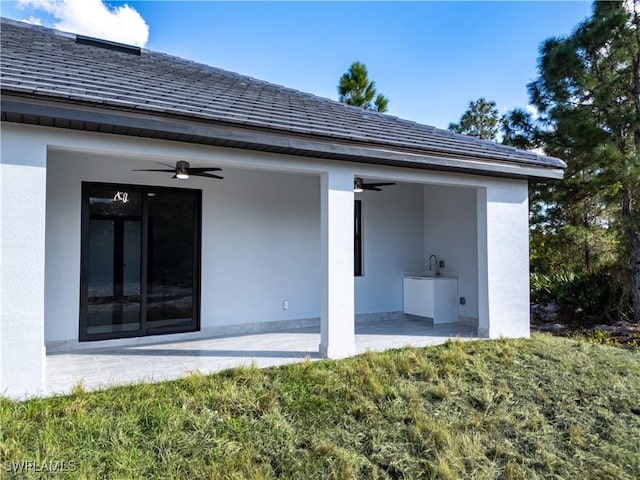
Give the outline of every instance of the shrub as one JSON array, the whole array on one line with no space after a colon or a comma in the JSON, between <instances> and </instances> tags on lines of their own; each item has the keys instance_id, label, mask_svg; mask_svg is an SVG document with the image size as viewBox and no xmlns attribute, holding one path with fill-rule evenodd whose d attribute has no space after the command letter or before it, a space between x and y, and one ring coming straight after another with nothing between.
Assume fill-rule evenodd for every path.
<instances>
[{"instance_id":1,"label":"shrub","mask_svg":"<svg viewBox=\"0 0 640 480\"><path fill-rule=\"evenodd\" d=\"M562 272L549 274L531 273L530 278L531 299L532 303L554 303L574 309L580 308L589 313L604 313L609 309L612 296L612 284L609 272L604 270L599 272L586 273Z\"/></svg>"}]
</instances>

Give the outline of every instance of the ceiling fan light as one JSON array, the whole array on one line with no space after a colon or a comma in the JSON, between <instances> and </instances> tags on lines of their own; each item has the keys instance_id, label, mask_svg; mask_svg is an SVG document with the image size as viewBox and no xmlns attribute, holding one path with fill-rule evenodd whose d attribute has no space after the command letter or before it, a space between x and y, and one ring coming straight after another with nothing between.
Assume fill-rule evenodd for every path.
<instances>
[{"instance_id":1,"label":"ceiling fan light","mask_svg":"<svg viewBox=\"0 0 640 480\"><path fill-rule=\"evenodd\" d=\"M363 192L362 179L358 177L356 177L354 181L354 193L359 193Z\"/></svg>"},{"instance_id":2,"label":"ceiling fan light","mask_svg":"<svg viewBox=\"0 0 640 480\"><path fill-rule=\"evenodd\" d=\"M185 161L177 161L176 164L176 178L181 179L188 179L189 177L189 163Z\"/></svg>"}]
</instances>

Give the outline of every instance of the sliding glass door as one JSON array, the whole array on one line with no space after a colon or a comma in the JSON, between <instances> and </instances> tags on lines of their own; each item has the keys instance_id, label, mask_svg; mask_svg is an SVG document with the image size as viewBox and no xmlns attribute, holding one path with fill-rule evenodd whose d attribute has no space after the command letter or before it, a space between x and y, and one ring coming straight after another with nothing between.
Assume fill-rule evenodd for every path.
<instances>
[{"instance_id":1,"label":"sliding glass door","mask_svg":"<svg viewBox=\"0 0 640 480\"><path fill-rule=\"evenodd\" d=\"M84 183L83 189L80 341L198 330L199 325L199 295L200 223L201 191L156 187Z\"/></svg>"}]
</instances>

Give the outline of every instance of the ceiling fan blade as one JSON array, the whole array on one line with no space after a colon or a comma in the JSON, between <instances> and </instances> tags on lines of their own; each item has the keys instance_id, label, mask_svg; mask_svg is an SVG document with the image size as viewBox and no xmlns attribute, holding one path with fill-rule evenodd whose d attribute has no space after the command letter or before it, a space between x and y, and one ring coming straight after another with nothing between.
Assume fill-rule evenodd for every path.
<instances>
[{"instance_id":1,"label":"ceiling fan blade","mask_svg":"<svg viewBox=\"0 0 640 480\"><path fill-rule=\"evenodd\" d=\"M223 169L219 168L215 168L199 167L193 168L189 167L188 171L193 174L206 172L213 171L220 171Z\"/></svg>"},{"instance_id":2,"label":"ceiling fan blade","mask_svg":"<svg viewBox=\"0 0 640 480\"><path fill-rule=\"evenodd\" d=\"M223 179L224 177L219 176L202 172L200 173L195 173L191 171L190 170L190 175L195 176L199 176L203 177L219 179Z\"/></svg>"},{"instance_id":3,"label":"ceiling fan blade","mask_svg":"<svg viewBox=\"0 0 640 480\"><path fill-rule=\"evenodd\" d=\"M362 187L365 190L377 191L381 191L383 190L379 188L370 184L363 184Z\"/></svg>"},{"instance_id":4,"label":"ceiling fan blade","mask_svg":"<svg viewBox=\"0 0 640 480\"><path fill-rule=\"evenodd\" d=\"M174 170L176 170L176 165L173 165L162 162L155 162L157 163L164 166L171 168Z\"/></svg>"},{"instance_id":5,"label":"ceiling fan blade","mask_svg":"<svg viewBox=\"0 0 640 480\"><path fill-rule=\"evenodd\" d=\"M395 183L365 183L364 186L374 187L378 187L395 185Z\"/></svg>"},{"instance_id":6,"label":"ceiling fan blade","mask_svg":"<svg viewBox=\"0 0 640 480\"><path fill-rule=\"evenodd\" d=\"M131 171L141 171L160 172L174 172L177 170L174 168L170 169L135 169Z\"/></svg>"}]
</instances>

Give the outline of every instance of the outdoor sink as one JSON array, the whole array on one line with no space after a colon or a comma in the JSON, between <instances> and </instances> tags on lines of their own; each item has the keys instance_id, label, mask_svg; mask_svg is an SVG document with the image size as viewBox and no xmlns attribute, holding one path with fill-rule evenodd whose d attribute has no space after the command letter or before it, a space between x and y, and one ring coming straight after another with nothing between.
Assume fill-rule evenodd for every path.
<instances>
[{"instance_id":1,"label":"outdoor sink","mask_svg":"<svg viewBox=\"0 0 640 480\"><path fill-rule=\"evenodd\" d=\"M432 278L436 279L443 278L457 278L456 274L448 273L443 273L441 272L437 275L435 271L424 271L420 272L404 272L403 275L404 278Z\"/></svg>"}]
</instances>

